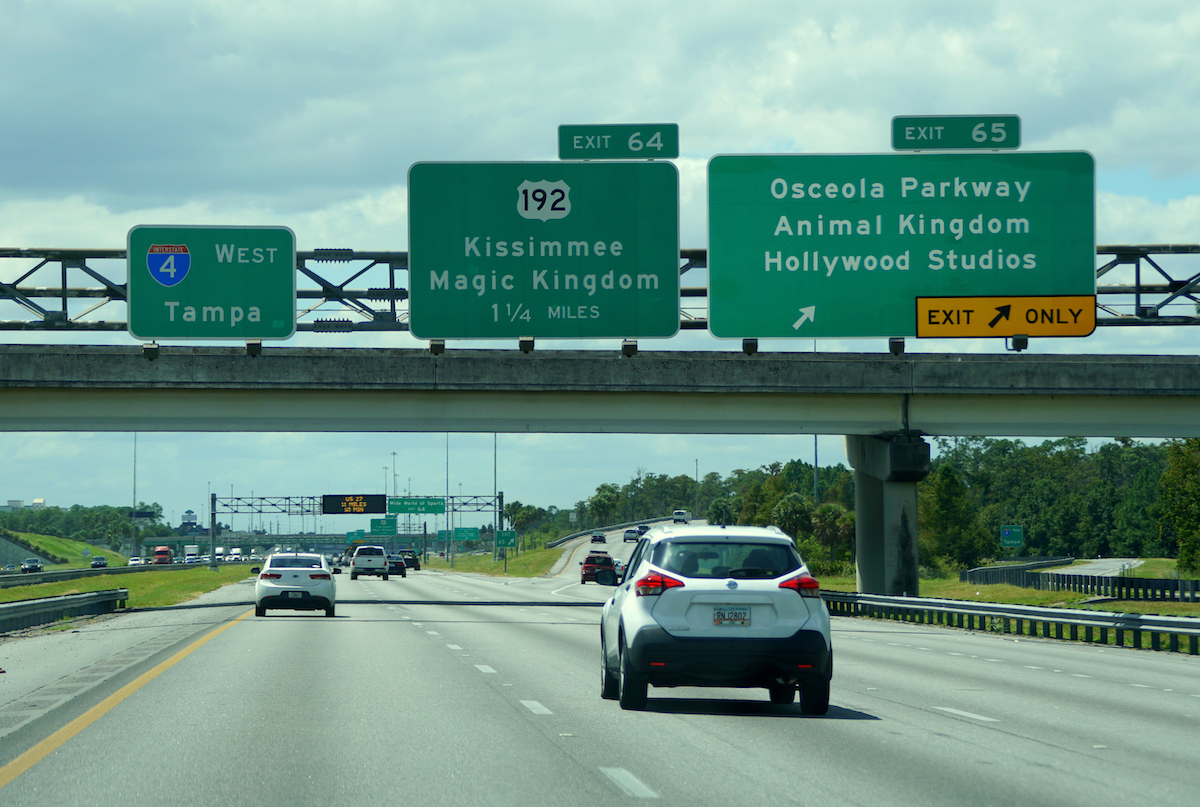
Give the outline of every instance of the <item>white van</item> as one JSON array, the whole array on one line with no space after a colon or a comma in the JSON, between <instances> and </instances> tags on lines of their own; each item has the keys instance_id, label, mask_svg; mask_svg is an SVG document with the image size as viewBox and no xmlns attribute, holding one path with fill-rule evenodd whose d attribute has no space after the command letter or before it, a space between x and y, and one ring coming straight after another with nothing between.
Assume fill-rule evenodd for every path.
<instances>
[{"instance_id":1,"label":"white van","mask_svg":"<svg viewBox=\"0 0 1200 807\"><path fill-rule=\"evenodd\" d=\"M682 523L686 524L691 520L691 515L689 511L681 509L677 509L673 511L673 523Z\"/></svg>"}]
</instances>

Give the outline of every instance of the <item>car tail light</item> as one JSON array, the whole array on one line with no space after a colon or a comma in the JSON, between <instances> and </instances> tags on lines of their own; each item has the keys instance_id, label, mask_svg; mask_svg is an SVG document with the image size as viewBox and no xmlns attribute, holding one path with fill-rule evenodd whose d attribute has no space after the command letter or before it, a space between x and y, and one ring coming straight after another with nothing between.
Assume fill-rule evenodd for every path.
<instances>
[{"instance_id":1,"label":"car tail light","mask_svg":"<svg viewBox=\"0 0 1200 807\"><path fill-rule=\"evenodd\" d=\"M797 591L803 597L819 597L820 592L819 583L816 579L806 573L802 575L788 579L780 583L779 587Z\"/></svg>"},{"instance_id":2,"label":"car tail light","mask_svg":"<svg viewBox=\"0 0 1200 807\"><path fill-rule=\"evenodd\" d=\"M331 579L330 574L326 573L313 573L315 574L310 574L310 578L316 580L327 580Z\"/></svg>"},{"instance_id":3,"label":"car tail light","mask_svg":"<svg viewBox=\"0 0 1200 807\"><path fill-rule=\"evenodd\" d=\"M264 572L260 574L260 579L268 580L273 579L280 579L282 574L276 573L270 573Z\"/></svg>"},{"instance_id":4,"label":"car tail light","mask_svg":"<svg viewBox=\"0 0 1200 807\"><path fill-rule=\"evenodd\" d=\"M684 583L677 579L656 572L652 572L635 583L636 596L658 596L666 590L671 588L684 587Z\"/></svg>"}]
</instances>

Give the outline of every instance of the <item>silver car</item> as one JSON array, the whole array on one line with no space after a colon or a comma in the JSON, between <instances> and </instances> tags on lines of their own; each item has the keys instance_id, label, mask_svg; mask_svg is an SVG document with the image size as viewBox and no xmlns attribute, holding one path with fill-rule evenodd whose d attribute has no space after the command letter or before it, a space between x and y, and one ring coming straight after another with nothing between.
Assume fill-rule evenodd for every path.
<instances>
[{"instance_id":1,"label":"silver car","mask_svg":"<svg viewBox=\"0 0 1200 807\"><path fill-rule=\"evenodd\" d=\"M304 610L324 610L326 617L335 617L336 585L332 571L323 556L313 553L275 553L267 558L257 578L255 592L256 616L263 617L269 609Z\"/></svg>"},{"instance_id":2,"label":"silver car","mask_svg":"<svg viewBox=\"0 0 1200 807\"><path fill-rule=\"evenodd\" d=\"M628 709L644 708L649 687L763 687L774 704L791 704L800 691L802 713L824 715L828 708L833 659L828 610L819 595L819 583L810 575L791 538L775 527L669 526L648 534L635 550L622 576L610 570L597 571L596 583L617 587L603 608L601 627L601 695Z\"/></svg>"}]
</instances>

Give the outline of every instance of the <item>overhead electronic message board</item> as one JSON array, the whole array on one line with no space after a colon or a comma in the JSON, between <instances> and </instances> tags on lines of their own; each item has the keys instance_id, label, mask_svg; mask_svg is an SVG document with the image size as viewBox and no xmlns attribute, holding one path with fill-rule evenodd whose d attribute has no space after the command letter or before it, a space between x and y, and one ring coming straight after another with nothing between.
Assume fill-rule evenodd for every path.
<instances>
[{"instance_id":1,"label":"overhead electronic message board","mask_svg":"<svg viewBox=\"0 0 1200 807\"><path fill-rule=\"evenodd\" d=\"M288 227L143 226L132 227L127 236L128 302L128 330L137 339L286 339L295 333L295 235Z\"/></svg>"},{"instance_id":2,"label":"overhead electronic message board","mask_svg":"<svg viewBox=\"0 0 1200 807\"><path fill-rule=\"evenodd\" d=\"M378 494L367 494L363 495L322 495L322 514L381 514L386 512L387 496Z\"/></svg>"},{"instance_id":3,"label":"overhead electronic message board","mask_svg":"<svg viewBox=\"0 0 1200 807\"><path fill-rule=\"evenodd\" d=\"M631 163L417 163L409 171L409 253L410 329L419 339L458 338L548 337L552 338L667 337L676 334L679 324L678 173L671 162Z\"/></svg>"},{"instance_id":4,"label":"overhead electronic message board","mask_svg":"<svg viewBox=\"0 0 1200 807\"><path fill-rule=\"evenodd\" d=\"M1095 294L1094 161L1088 153L1003 153L717 156L709 162L709 321L712 334L728 338L918 336L918 299L972 297L982 307L996 297L994 308L1012 304L1014 298L1069 296L1073 311ZM986 316L984 331L943 329L938 336L1003 336L1035 333L1030 327L1015 325L1011 307L1008 317ZM1056 312L1057 336L1084 336L1094 329L1094 312L1068 323L1071 313Z\"/></svg>"}]
</instances>

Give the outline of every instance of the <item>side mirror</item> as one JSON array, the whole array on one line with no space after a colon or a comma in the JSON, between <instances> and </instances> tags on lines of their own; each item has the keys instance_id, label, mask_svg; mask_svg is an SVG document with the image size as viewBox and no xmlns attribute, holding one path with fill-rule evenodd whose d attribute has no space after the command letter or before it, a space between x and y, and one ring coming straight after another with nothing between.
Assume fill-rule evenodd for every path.
<instances>
[{"instance_id":1,"label":"side mirror","mask_svg":"<svg viewBox=\"0 0 1200 807\"><path fill-rule=\"evenodd\" d=\"M617 575L615 571L611 569L603 568L596 571L595 581L598 585L611 586L617 586Z\"/></svg>"},{"instance_id":2,"label":"side mirror","mask_svg":"<svg viewBox=\"0 0 1200 807\"><path fill-rule=\"evenodd\" d=\"M262 568L258 567L253 567L250 569L250 573L256 575L260 573Z\"/></svg>"}]
</instances>

